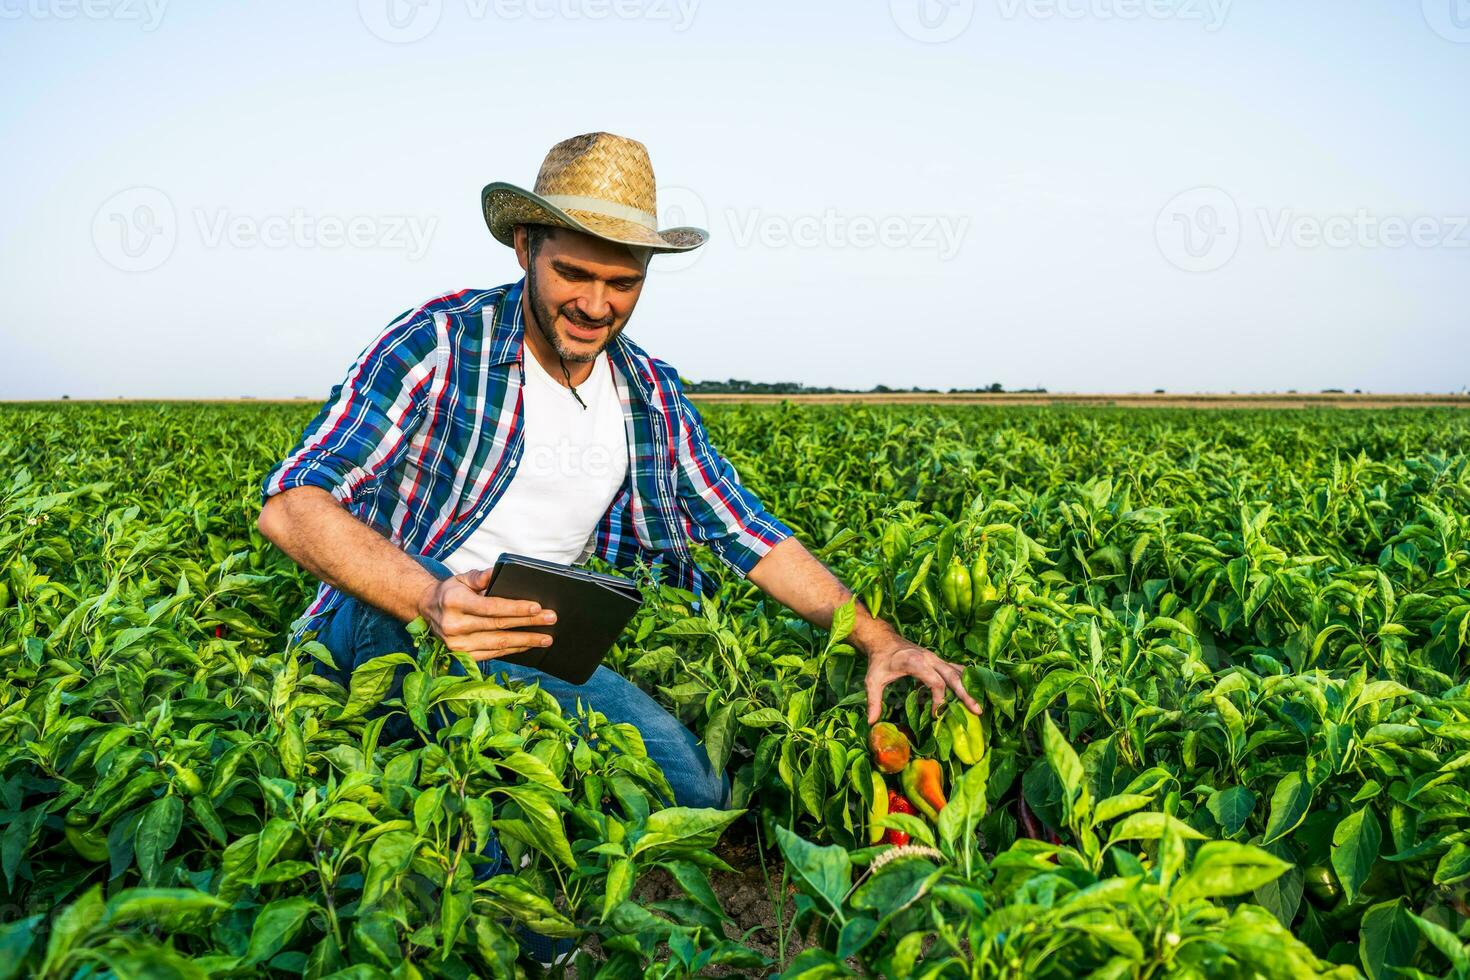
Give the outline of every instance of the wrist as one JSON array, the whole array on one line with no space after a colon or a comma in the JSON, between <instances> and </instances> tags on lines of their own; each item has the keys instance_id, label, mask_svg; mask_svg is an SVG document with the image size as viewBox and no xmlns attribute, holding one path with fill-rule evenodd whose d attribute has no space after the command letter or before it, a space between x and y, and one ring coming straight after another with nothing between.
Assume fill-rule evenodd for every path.
<instances>
[{"instance_id":1,"label":"wrist","mask_svg":"<svg viewBox=\"0 0 1470 980\"><path fill-rule=\"evenodd\" d=\"M415 616L421 617L430 622L433 622L433 612L435 608L437 592L440 581L431 576L429 581L421 587L414 605L414 612Z\"/></svg>"},{"instance_id":2,"label":"wrist","mask_svg":"<svg viewBox=\"0 0 1470 980\"><path fill-rule=\"evenodd\" d=\"M860 604L858 621L848 639L856 648L870 659L891 652L903 639L889 623L871 616Z\"/></svg>"}]
</instances>

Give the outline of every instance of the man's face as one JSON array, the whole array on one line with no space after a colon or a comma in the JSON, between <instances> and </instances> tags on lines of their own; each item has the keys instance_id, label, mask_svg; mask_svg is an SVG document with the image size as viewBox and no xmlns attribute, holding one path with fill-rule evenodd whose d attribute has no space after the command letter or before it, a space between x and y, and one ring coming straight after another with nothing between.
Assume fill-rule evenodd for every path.
<instances>
[{"instance_id":1,"label":"man's face","mask_svg":"<svg viewBox=\"0 0 1470 980\"><path fill-rule=\"evenodd\" d=\"M515 248L522 268L528 271L528 300L544 338L566 362L590 362L623 330L635 307L644 282L649 252L618 245L569 229L551 229L533 257L530 253L526 226L515 227Z\"/></svg>"}]
</instances>

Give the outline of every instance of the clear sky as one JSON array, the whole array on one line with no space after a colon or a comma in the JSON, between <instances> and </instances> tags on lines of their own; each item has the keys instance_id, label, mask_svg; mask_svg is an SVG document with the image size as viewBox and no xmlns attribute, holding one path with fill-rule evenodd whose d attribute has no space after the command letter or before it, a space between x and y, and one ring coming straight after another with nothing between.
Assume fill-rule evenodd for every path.
<instances>
[{"instance_id":1,"label":"clear sky","mask_svg":"<svg viewBox=\"0 0 1470 980\"><path fill-rule=\"evenodd\" d=\"M1464 0L559 0L0 0L0 216L0 397L324 396L364 344L398 313L446 292L518 279L513 253L490 238L479 212L479 188L495 179L530 185L549 145L570 135L604 129L643 140L658 172L664 223L703 224L713 237L697 257L659 257L627 334L693 379L795 380L819 386L1044 386L1054 391L1463 390L1470 382L1470 7Z\"/></svg>"}]
</instances>

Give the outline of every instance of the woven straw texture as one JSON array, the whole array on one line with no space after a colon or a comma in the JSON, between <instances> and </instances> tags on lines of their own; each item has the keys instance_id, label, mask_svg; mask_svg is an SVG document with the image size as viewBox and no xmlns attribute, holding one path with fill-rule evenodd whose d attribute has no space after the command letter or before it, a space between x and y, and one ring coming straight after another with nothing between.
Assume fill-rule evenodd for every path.
<instances>
[{"instance_id":1,"label":"woven straw texture","mask_svg":"<svg viewBox=\"0 0 1470 980\"><path fill-rule=\"evenodd\" d=\"M709 235L701 228L683 227L657 230L656 180L646 147L638 141L600 131L573 137L554 145L544 160L532 192L505 182L489 183L482 192L482 204L486 223L496 240L513 246L513 227L518 224L542 224L573 229L615 242L645 248L655 252L686 251L704 244Z\"/></svg>"}]
</instances>

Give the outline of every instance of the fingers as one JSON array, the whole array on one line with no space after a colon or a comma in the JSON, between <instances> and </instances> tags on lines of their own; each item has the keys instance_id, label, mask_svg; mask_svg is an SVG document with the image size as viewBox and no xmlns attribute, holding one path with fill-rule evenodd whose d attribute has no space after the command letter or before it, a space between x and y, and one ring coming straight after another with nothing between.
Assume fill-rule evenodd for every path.
<instances>
[{"instance_id":1,"label":"fingers","mask_svg":"<svg viewBox=\"0 0 1470 980\"><path fill-rule=\"evenodd\" d=\"M488 585L491 574L489 570L480 570L458 576L444 583L446 587L442 601L446 610L486 617L499 616L531 616L541 611L541 605L531 600L517 600L494 596L484 596L479 593Z\"/></svg>"},{"instance_id":2,"label":"fingers","mask_svg":"<svg viewBox=\"0 0 1470 980\"><path fill-rule=\"evenodd\" d=\"M548 646L552 644L552 637L546 634L532 632L491 630L458 636L448 643L452 650L469 655L475 661L481 661L498 658Z\"/></svg>"},{"instance_id":3,"label":"fingers","mask_svg":"<svg viewBox=\"0 0 1470 980\"><path fill-rule=\"evenodd\" d=\"M973 713L978 715L983 713L983 705L976 700L968 691L963 684L963 669L959 664L949 663L944 665L950 669L946 674L949 688L954 691L967 708Z\"/></svg>"},{"instance_id":4,"label":"fingers","mask_svg":"<svg viewBox=\"0 0 1470 980\"><path fill-rule=\"evenodd\" d=\"M873 674L869 674L866 680L866 687L868 707L868 725L874 725L880 720L883 704L883 697L886 683Z\"/></svg>"},{"instance_id":5,"label":"fingers","mask_svg":"<svg viewBox=\"0 0 1470 980\"><path fill-rule=\"evenodd\" d=\"M948 683L945 675L938 670L932 670L926 678L920 678L921 682L925 684L931 692L933 704L933 714L937 718L940 714L948 689Z\"/></svg>"},{"instance_id":6,"label":"fingers","mask_svg":"<svg viewBox=\"0 0 1470 980\"><path fill-rule=\"evenodd\" d=\"M499 619L523 619L546 623L555 622L555 613L551 610L542 608L540 604L529 600L514 600L497 597L473 596L457 611L474 618Z\"/></svg>"},{"instance_id":7,"label":"fingers","mask_svg":"<svg viewBox=\"0 0 1470 980\"><path fill-rule=\"evenodd\" d=\"M460 581L462 586L447 590L442 603L441 625L446 633L452 636L530 626L549 625L557 621L556 613L533 601L482 596L471 590L474 583L472 577L470 582Z\"/></svg>"}]
</instances>

